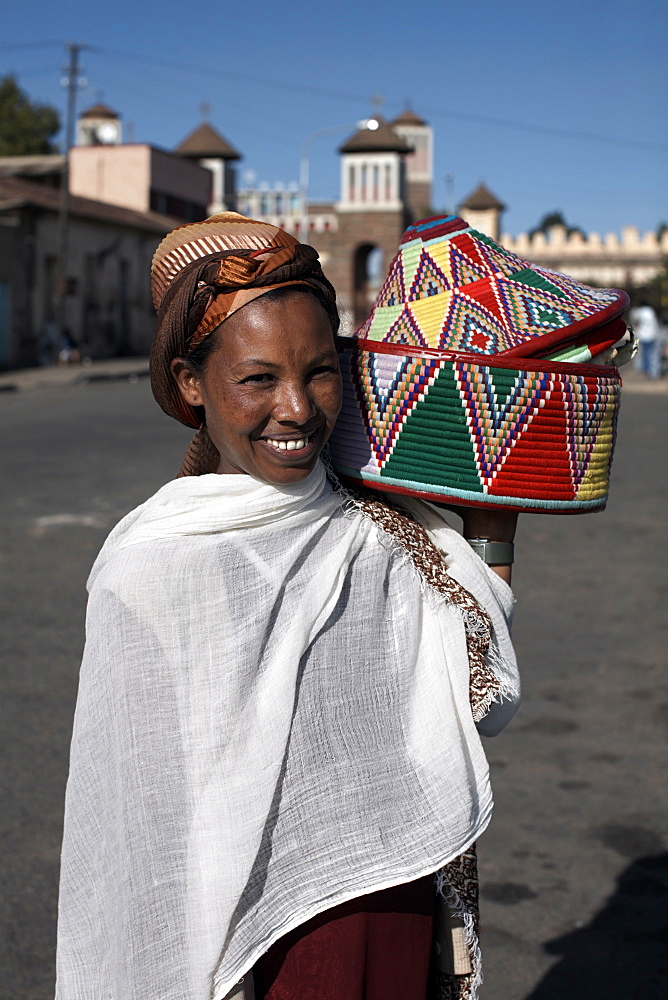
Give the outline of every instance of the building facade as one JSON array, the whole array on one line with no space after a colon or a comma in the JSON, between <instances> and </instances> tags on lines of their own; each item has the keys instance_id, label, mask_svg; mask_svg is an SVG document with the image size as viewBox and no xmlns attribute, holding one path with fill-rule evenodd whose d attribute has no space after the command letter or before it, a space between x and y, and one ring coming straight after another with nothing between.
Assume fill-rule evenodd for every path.
<instances>
[{"instance_id":1,"label":"building facade","mask_svg":"<svg viewBox=\"0 0 668 1000\"><path fill-rule=\"evenodd\" d=\"M660 236L651 231L641 234L636 226L625 226L620 233L609 233L602 236L594 232L586 234L559 224L551 226L544 232L521 233L515 236L501 232L501 216L506 206L482 182L459 206L459 213L470 225L521 257L548 269L565 273L585 282L604 287L643 288L668 267L668 230Z\"/></svg>"},{"instance_id":2,"label":"building facade","mask_svg":"<svg viewBox=\"0 0 668 1000\"><path fill-rule=\"evenodd\" d=\"M178 220L150 212L141 212L74 196L70 199L68 268L63 307L63 331L59 326L57 277L58 273L60 191L45 185L13 177L0 177L0 369L52 363L57 359L64 332L78 348L83 357L99 358L148 353L156 319L150 296L149 274L152 256L161 238L177 224Z\"/></svg>"},{"instance_id":3,"label":"building facade","mask_svg":"<svg viewBox=\"0 0 668 1000\"><path fill-rule=\"evenodd\" d=\"M668 264L668 230L659 237L652 231L641 234L636 226L625 226L620 233L609 233L602 236L596 233L583 234L579 231L568 231L564 226L556 225L549 228L547 232L521 233L516 236L504 233L501 237L502 245L517 254L552 270L563 272L583 281L606 287L642 288L651 282Z\"/></svg>"},{"instance_id":4,"label":"building facade","mask_svg":"<svg viewBox=\"0 0 668 1000\"><path fill-rule=\"evenodd\" d=\"M298 184L238 188L235 171L241 155L209 122L203 122L171 152L140 143L123 143L121 115L101 103L82 112L77 129L77 144L69 154L69 254L63 324L84 353L96 357L147 352L155 321L148 291L150 259L162 235L177 225L228 209L271 222L317 248L327 275L337 288L344 331L351 332L365 320L407 224L432 213L433 133L427 122L409 108L389 123L376 114L373 127L361 127L340 146L340 189L336 201L306 203ZM60 191L66 165L63 155L0 158L0 368L52 360L59 331L56 317ZM544 232L504 234L501 223L504 204L482 183L459 205L458 213L474 227L530 261L601 286L642 287L667 268L668 234L641 233L629 225L618 234L585 234L556 225Z\"/></svg>"},{"instance_id":5,"label":"building facade","mask_svg":"<svg viewBox=\"0 0 668 1000\"><path fill-rule=\"evenodd\" d=\"M337 290L343 330L350 332L364 321L374 300L390 261L396 252L402 233L410 222L423 216L431 201L432 169L432 131L425 121L407 110L390 124L376 113L373 120L377 128L361 127L340 146L340 188L338 200L331 202L311 202L305 207L297 185L240 189L236 204L240 212L278 225L318 250L324 268Z\"/></svg>"},{"instance_id":6,"label":"building facade","mask_svg":"<svg viewBox=\"0 0 668 1000\"><path fill-rule=\"evenodd\" d=\"M236 172L235 165L242 155L218 132L207 122L203 122L177 146L175 152L180 156L197 163L211 173L212 179L207 214L209 215L236 208Z\"/></svg>"}]
</instances>

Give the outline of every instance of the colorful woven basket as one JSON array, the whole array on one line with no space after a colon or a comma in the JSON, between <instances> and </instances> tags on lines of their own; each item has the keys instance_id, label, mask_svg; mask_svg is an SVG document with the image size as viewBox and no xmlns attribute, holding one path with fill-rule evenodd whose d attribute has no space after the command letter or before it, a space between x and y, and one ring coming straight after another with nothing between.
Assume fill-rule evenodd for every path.
<instances>
[{"instance_id":1,"label":"colorful woven basket","mask_svg":"<svg viewBox=\"0 0 668 1000\"><path fill-rule=\"evenodd\" d=\"M581 512L603 508L606 503L621 383L617 367L599 362L612 354L627 329L621 315L629 301L623 291L591 288L573 279L530 265L471 228L462 220L451 217L423 221L407 230L369 318L353 338L342 339L343 409L329 445L334 465L340 476L374 488L454 503L550 512Z\"/></svg>"}]
</instances>

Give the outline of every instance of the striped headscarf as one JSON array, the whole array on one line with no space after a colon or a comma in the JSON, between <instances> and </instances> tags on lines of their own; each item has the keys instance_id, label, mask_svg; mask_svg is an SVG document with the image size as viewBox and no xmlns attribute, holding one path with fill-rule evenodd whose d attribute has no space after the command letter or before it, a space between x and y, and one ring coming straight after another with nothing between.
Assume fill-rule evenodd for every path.
<instances>
[{"instance_id":1,"label":"striped headscarf","mask_svg":"<svg viewBox=\"0 0 668 1000\"><path fill-rule=\"evenodd\" d=\"M181 226L166 236L155 252L151 272L152 298L159 317L151 349L150 369L153 394L164 411L184 424L199 429L192 442L179 475L198 475L217 470L219 456L202 422L200 413L184 400L172 375L170 365L174 358L185 357L235 312L256 298L274 289L289 286L304 286L312 290L329 316L335 334L339 323L334 289L322 272L316 251L276 226L249 219L232 211L212 216L203 222Z\"/></svg>"}]
</instances>

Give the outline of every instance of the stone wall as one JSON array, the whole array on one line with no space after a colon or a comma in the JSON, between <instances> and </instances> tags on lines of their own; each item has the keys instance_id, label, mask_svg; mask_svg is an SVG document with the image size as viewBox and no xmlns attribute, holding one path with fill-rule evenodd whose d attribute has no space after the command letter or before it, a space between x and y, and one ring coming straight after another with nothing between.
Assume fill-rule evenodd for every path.
<instances>
[{"instance_id":1,"label":"stone wall","mask_svg":"<svg viewBox=\"0 0 668 1000\"><path fill-rule=\"evenodd\" d=\"M668 259L668 232L664 232L660 240L652 231L641 234L636 226L627 226L622 229L621 237L614 233L609 233L602 237L597 233L583 234L579 232L569 233L563 225L554 225L546 234L538 232L531 235L524 233L514 236L503 234L499 242L506 248L536 264L605 286L644 286L666 267Z\"/></svg>"}]
</instances>

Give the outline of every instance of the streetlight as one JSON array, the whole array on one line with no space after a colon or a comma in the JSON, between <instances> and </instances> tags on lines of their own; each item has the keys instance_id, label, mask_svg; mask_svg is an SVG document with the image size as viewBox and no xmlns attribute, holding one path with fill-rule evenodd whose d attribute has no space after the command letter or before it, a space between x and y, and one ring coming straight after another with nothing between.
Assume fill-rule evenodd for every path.
<instances>
[{"instance_id":1,"label":"streetlight","mask_svg":"<svg viewBox=\"0 0 668 1000\"><path fill-rule=\"evenodd\" d=\"M381 123L374 117L354 122L317 130L307 135L302 143L300 157L299 187L301 206L300 231L300 242L306 242L308 238L308 197L310 166L310 152L312 144L318 139L326 137L350 130L354 128L360 130L365 128L371 131L376 131Z\"/></svg>"}]
</instances>

